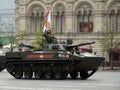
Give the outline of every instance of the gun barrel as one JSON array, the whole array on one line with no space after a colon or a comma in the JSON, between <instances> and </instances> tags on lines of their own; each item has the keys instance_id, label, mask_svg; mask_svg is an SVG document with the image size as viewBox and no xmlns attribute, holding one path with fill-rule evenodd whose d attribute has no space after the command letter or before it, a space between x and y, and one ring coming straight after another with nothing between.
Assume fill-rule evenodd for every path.
<instances>
[{"instance_id":1,"label":"gun barrel","mask_svg":"<svg viewBox=\"0 0 120 90\"><path fill-rule=\"evenodd\" d=\"M26 45L24 43L24 47L26 47L32 49L35 47L28 45Z\"/></svg>"},{"instance_id":2,"label":"gun barrel","mask_svg":"<svg viewBox=\"0 0 120 90\"><path fill-rule=\"evenodd\" d=\"M96 43L94 42L96 41L88 43L83 43L76 45L67 46L68 49L80 46L88 45Z\"/></svg>"}]
</instances>

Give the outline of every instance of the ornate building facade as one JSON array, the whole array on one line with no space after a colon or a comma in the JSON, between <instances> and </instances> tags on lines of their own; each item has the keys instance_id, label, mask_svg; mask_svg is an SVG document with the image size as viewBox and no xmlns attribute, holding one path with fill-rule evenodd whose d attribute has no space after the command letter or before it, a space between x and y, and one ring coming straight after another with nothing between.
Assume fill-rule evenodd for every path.
<instances>
[{"instance_id":1,"label":"ornate building facade","mask_svg":"<svg viewBox=\"0 0 120 90\"><path fill-rule=\"evenodd\" d=\"M106 31L107 30L114 30L119 33L120 29L120 0L17 0L15 1L16 5L16 30L27 30L28 33L34 33L39 30L40 26L41 23L44 18L47 11L47 7L51 7L52 15L52 25L55 29L55 31L57 38L63 40L66 38L73 38L74 41L83 41L85 42L87 40L92 41L96 41L96 45L93 46L94 50L97 52L102 52L98 38L102 37L101 36L101 33Z\"/></svg>"}]
</instances>

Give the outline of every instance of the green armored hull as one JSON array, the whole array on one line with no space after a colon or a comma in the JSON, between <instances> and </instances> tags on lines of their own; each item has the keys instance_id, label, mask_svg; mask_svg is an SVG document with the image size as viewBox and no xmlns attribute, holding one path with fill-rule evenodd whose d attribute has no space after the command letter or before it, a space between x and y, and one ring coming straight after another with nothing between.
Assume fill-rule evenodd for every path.
<instances>
[{"instance_id":1,"label":"green armored hull","mask_svg":"<svg viewBox=\"0 0 120 90\"><path fill-rule=\"evenodd\" d=\"M74 67L74 71L80 71L85 70L83 71L88 70L97 69L98 67L99 65L100 67L101 62L105 59L101 57L84 57L86 58L81 58L81 60L77 61L74 62L76 63ZM80 63L77 63L78 62Z\"/></svg>"},{"instance_id":2,"label":"green armored hull","mask_svg":"<svg viewBox=\"0 0 120 90\"><path fill-rule=\"evenodd\" d=\"M73 54L69 52L57 51L37 51L31 52L32 51L28 52L12 52L6 53L6 58L5 67L10 74L14 77L18 79L24 78L27 79L35 78L36 79L63 79L67 78L67 76L69 73L72 79L76 79L79 75L82 79L86 79L92 75L96 72L99 66L104 59L105 58L99 57L97 57L91 54L91 56L90 57L86 57L86 56L88 53L84 56L80 54Z\"/></svg>"},{"instance_id":3,"label":"green armored hull","mask_svg":"<svg viewBox=\"0 0 120 90\"><path fill-rule=\"evenodd\" d=\"M5 60L6 60L5 56L0 56L0 72L5 69L4 64L5 64Z\"/></svg>"}]
</instances>

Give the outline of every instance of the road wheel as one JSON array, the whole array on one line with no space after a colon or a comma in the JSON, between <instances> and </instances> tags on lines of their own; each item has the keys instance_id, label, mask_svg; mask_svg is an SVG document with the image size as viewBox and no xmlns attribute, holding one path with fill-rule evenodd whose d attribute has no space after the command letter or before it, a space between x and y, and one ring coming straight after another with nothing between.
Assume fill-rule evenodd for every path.
<instances>
[{"instance_id":1,"label":"road wheel","mask_svg":"<svg viewBox=\"0 0 120 90\"><path fill-rule=\"evenodd\" d=\"M76 79L78 77L78 73L76 72L71 72L70 75L72 79Z\"/></svg>"},{"instance_id":2,"label":"road wheel","mask_svg":"<svg viewBox=\"0 0 120 90\"><path fill-rule=\"evenodd\" d=\"M62 79L66 79L69 73L67 72L62 72Z\"/></svg>"},{"instance_id":3,"label":"road wheel","mask_svg":"<svg viewBox=\"0 0 120 90\"><path fill-rule=\"evenodd\" d=\"M17 80L18 79L22 78L23 74L22 70L16 70L14 74L14 76Z\"/></svg>"},{"instance_id":4,"label":"road wheel","mask_svg":"<svg viewBox=\"0 0 120 90\"><path fill-rule=\"evenodd\" d=\"M42 76L42 72L40 71L35 71L34 73L35 79L40 79Z\"/></svg>"},{"instance_id":5,"label":"road wheel","mask_svg":"<svg viewBox=\"0 0 120 90\"><path fill-rule=\"evenodd\" d=\"M59 80L60 79L62 78L62 74L61 71L55 71L54 74L54 78Z\"/></svg>"},{"instance_id":6,"label":"road wheel","mask_svg":"<svg viewBox=\"0 0 120 90\"><path fill-rule=\"evenodd\" d=\"M52 74L51 70L48 70L44 72L44 78L47 79L51 79L52 78Z\"/></svg>"},{"instance_id":7,"label":"road wheel","mask_svg":"<svg viewBox=\"0 0 120 90\"><path fill-rule=\"evenodd\" d=\"M87 79L89 76L88 72L86 71L81 71L80 74L81 79Z\"/></svg>"},{"instance_id":8,"label":"road wheel","mask_svg":"<svg viewBox=\"0 0 120 90\"><path fill-rule=\"evenodd\" d=\"M12 63L8 63L6 66L7 71L10 73L12 73L14 70L14 65Z\"/></svg>"},{"instance_id":9,"label":"road wheel","mask_svg":"<svg viewBox=\"0 0 120 90\"><path fill-rule=\"evenodd\" d=\"M32 78L33 74L33 72L31 71L26 71L24 72L24 76L27 80L28 79Z\"/></svg>"},{"instance_id":10,"label":"road wheel","mask_svg":"<svg viewBox=\"0 0 120 90\"><path fill-rule=\"evenodd\" d=\"M0 72L4 70L4 66L2 64L0 67Z\"/></svg>"}]
</instances>

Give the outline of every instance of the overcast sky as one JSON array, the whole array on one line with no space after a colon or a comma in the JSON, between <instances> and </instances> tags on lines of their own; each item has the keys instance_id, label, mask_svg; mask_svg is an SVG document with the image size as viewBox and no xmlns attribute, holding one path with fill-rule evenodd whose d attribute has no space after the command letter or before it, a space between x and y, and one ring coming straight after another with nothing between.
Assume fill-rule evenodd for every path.
<instances>
[{"instance_id":1,"label":"overcast sky","mask_svg":"<svg viewBox=\"0 0 120 90\"><path fill-rule=\"evenodd\" d=\"M15 0L0 0L0 9L15 9Z\"/></svg>"},{"instance_id":2,"label":"overcast sky","mask_svg":"<svg viewBox=\"0 0 120 90\"><path fill-rule=\"evenodd\" d=\"M5 29L5 26L10 24L14 24L13 25L15 31L15 18L13 16L15 15L11 16L10 14L10 16L6 14L6 15L2 15L1 12L2 14L5 10L5 14L6 13L6 9L7 11L8 14L9 12L7 9L12 9L9 11L11 12L11 10L16 9L15 8L15 0L0 0L0 19L0 23L4 24L5 22L5 25L2 25L1 28L3 32L7 32L8 30ZM12 30L14 29L9 29ZM13 14L14 14L14 13L13 12Z\"/></svg>"}]
</instances>

